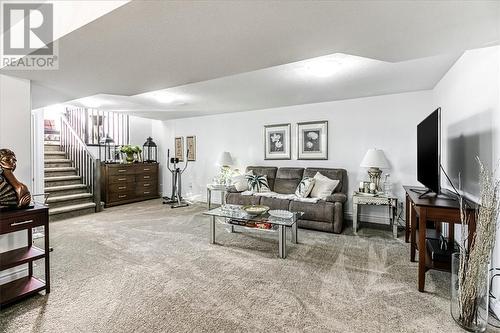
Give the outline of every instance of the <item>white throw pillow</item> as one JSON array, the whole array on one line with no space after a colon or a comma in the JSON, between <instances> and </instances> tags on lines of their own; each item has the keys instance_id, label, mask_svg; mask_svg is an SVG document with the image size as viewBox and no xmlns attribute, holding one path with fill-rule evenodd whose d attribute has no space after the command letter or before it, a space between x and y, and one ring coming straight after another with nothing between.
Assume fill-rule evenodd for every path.
<instances>
[{"instance_id":1,"label":"white throw pillow","mask_svg":"<svg viewBox=\"0 0 500 333\"><path fill-rule=\"evenodd\" d=\"M319 171L314 177L315 183L310 194L311 197L319 198L325 200L328 196L332 194L332 193L339 184L341 182L338 180L333 180L323 175Z\"/></svg>"},{"instance_id":2,"label":"white throw pillow","mask_svg":"<svg viewBox=\"0 0 500 333\"><path fill-rule=\"evenodd\" d=\"M251 176L253 175L253 171L251 169L250 171L244 174L235 176L231 178L231 187L235 187L234 188L236 192L240 192L247 191L249 188L248 183L247 176Z\"/></svg>"},{"instance_id":3,"label":"white throw pillow","mask_svg":"<svg viewBox=\"0 0 500 333\"><path fill-rule=\"evenodd\" d=\"M306 177L301 180L301 181L297 187L295 193L296 196L302 198L306 198L311 192L315 184L315 178Z\"/></svg>"}]
</instances>

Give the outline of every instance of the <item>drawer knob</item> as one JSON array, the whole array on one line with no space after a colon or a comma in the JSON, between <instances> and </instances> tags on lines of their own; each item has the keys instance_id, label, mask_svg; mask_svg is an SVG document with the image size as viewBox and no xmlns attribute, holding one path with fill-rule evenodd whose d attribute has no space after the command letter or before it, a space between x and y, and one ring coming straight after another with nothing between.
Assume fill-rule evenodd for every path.
<instances>
[{"instance_id":1,"label":"drawer knob","mask_svg":"<svg viewBox=\"0 0 500 333\"><path fill-rule=\"evenodd\" d=\"M126 189L126 186L120 186L122 187L118 187L118 189L123 190L121 189Z\"/></svg>"},{"instance_id":2,"label":"drawer knob","mask_svg":"<svg viewBox=\"0 0 500 333\"><path fill-rule=\"evenodd\" d=\"M126 169L120 169L117 171L121 173L126 172Z\"/></svg>"},{"instance_id":3,"label":"drawer knob","mask_svg":"<svg viewBox=\"0 0 500 333\"><path fill-rule=\"evenodd\" d=\"M149 179L151 177L149 176L144 176L144 179Z\"/></svg>"},{"instance_id":4,"label":"drawer knob","mask_svg":"<svg viewBox=\"0 0 500 333\"><path fill-rule=\"evenodd\" d=\"M22 225L32 223L33 221L34 220L30 220L26 221L18 222L11 223L11 227Z\"/></svg>"},{"instance_id":5,"label":"drawer knob","mask_svg":"<svg viewBox=\"0 0 500 333\"><path fill-rule=\"evenodd\" d=\"M142 170L146 171L150 171L150 168L145 168Z\"/></svg>"},{"instance_id":6,"label":"drawer knob","mask_svg":"<svg viewBox=\"0 0 500 333\"><path fill-rule=\"evenodd\" d=\"M119 178L118 181L126 181L126 178Z\"/></svg>"},{"instance_id":7,"label":"drawer knob","mask_svg":"<svg viewBox=\"0 0 500 333\"><path fill-rule=\"evenodd\" d=\"M148 187L152 184L146 183L142 186L147 187Z\"/></svg>"},{"instance_id":8,"label":"drawer knob","mask_svg":"<svg viewBox=\"0 0 500 333\"><path fill-rule=\"evenodd\" d=\"M149 191L145 191L144 194L150 194L150 192Z\"/></svg>"},{"instance_id":9,"label":"drawer knob","mask_svg":"<svg viewBox=\"0 0 500 333\"><path fill-rule=\"evenodd\" d=\"M121 198L125 198L128 196L126 195L120 195L117 197Z\"/></svg>"}]
</instances>

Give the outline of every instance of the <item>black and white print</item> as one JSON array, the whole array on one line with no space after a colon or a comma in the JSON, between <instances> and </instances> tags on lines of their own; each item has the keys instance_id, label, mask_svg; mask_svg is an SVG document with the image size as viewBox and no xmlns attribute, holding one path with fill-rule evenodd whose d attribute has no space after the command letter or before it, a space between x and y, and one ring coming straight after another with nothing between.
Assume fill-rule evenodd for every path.
<instances>
[{"instance_id":1,"label":"black and white print","mask_svg":"<svg viewBox=\"0 0 500 333\"><path fill-rule=\"evenodd\" d=\"M279 124L277 125L268 125L264 127L265 149L265 159L290 159L291 157L290 150L290 124Z\"/></svg>"},{"instance_id":2,"label":"black and white print","mask_svg":"<svg viewBox=\"0 0 500 333\"><path fill-rule=\"evenodd\" d=\"M298 159L308 159L315 160L328 159L328 121L318 121L316 122L310 122L298 123Z\"/></svg>"}]
</instances>

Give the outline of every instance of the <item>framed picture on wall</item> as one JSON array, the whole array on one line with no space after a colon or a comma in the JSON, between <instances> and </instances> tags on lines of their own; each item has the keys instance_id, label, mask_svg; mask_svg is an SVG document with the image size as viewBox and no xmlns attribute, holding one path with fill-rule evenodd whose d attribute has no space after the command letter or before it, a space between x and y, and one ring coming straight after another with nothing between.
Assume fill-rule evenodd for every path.
<instances>
[{"instance_id":1,"label":"framed picture on wall","mask_svg":"<svg viewBox=\"0 0 500 333\"><path fill-rule=\"evenodd\" d=\"M291 159L291 124L277 124L275 125L268 125L264 126L265 160L287 160Z\"/></svg>"},{"instance_id":2,"label":"framed picture on wall","mask_svg":"<svg viewBox=\"0 0 500 333\"><path fill-rule=\"evenodd\" d=\"M188 161L196 161L196 136L187 136L186 138L187 158Z\"/></svg>"},{"instance_id":3,"label":"framed picture on wall","mask_svg":"<svg viewBox=\"0 0 500 333\"><path fill-rule=\"evenodd\" d=\"M298 123L298 160L324 160L328 159L328 121L317 121L313 122L306 122Z\"/></svg>"},{"instance_id":4,"label":"framed picture on wall","mask_svg":"<svg viewBox=\"0 0 500 333\"><path fill-rule=\"evenodd\" d=\"M175 140L175 158L178 158L180 162L184 161L184 144L183 137L176 137Z\"/></svg>"}]
</instances>

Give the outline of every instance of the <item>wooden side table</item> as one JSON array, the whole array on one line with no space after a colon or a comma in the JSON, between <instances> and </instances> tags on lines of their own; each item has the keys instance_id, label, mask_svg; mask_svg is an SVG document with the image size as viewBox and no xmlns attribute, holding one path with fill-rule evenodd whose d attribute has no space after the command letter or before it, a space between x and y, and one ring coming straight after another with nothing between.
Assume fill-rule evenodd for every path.
<instances>
[{"instance_id":1,"label":"wooden side table","mask_svg":"<svg viewBox=\"0 0 500 333\"><path fill-rule=\"evenodd\" d=\"M208 184L207 187L207 200L208 208L210 211L212 204L212 192L215 191L219 191L221 196L221 205L225 204L225 195L227 192L227 188L225 185L213 184Z\"/></svg>"},{"instance_id":2,"label":"wooden side table","mask_svg":"<svg viewBox=\"0 0 500 333\"><path fill-rule=\"evenodd\" d=\"M0 271L12 268L21 265L28 264L28 275L10 282L0 285L0 308L15 301L43 290L48 294L50 291L49 230L48 213L48 206L37 204L32 208L15 210L8 210L0 212L0 235L21 231L27 232L27 246L0 253ZM33 245L32 239L33 239L32 229L40 226L44 226L44 248L39 248ZM45 263L45 281L33 276L33 262L40 259L44 259Z\"/></svg>"},{"instance_id":3,"label":"wooden side table","mask_svg":"<svg viewBox=\"0 0 500 333\"><path fill-rule=\"evenodd\" d=\"M396 219L397 205L398 199L395 197L383 195L374 196L370 196L356 193L354 193L352 198L353 202L353 230L355 234L357 234L358 224L358 205L366 205L387 206L389 213L389 223L393 229L393 234L394 238L397 238L397 223Z\"/></svg>"}]
</instances>

